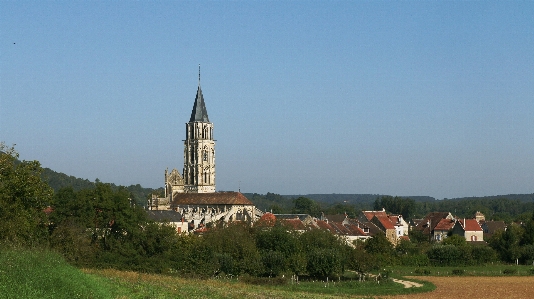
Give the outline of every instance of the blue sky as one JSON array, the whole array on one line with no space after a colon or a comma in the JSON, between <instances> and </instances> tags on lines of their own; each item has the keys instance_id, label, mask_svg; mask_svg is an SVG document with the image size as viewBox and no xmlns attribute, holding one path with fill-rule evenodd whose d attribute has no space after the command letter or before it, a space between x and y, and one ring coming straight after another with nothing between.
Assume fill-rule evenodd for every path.
<instances>
[{"instance_id":1,"label":"blue sky","mask_svg":"<svg viewBox=\"0 0 534 299\"><path fill-rule=\"evenodd\" d=\"M39 160L43 166L78 177L125 185L136 184L153 188L163 186L163 170L183 167L183 141L198 82L198 65L201 64L201 84L216 140L217 189L247 192L291 194L328 193L364 193L406 196L425 195L441 198L534 192L534 2L452 1L216 1L0 1L0 140L15 145L23 160Z\"/></svg>"}]
</instances>

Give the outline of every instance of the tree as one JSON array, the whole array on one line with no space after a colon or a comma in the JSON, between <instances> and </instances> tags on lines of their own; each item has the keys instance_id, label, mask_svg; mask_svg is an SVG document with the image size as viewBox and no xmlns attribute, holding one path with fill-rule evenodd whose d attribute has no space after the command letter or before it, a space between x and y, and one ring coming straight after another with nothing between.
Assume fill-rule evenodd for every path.
<instances>
[{"instance_id":1,"label":"tree","mask_svg":"<svg viewBox=\"0 0 534 299\"><path fill-rule=\"evenodd\" d=\"M295 268L294 259L296 259L301 251L297 238L294 232L290 231L285 227L277 223L275 226L269 229L261 229L257 231L255 235L257 248L260 252L266 275L277 275L283 272L288 271L298 274L299 272L299 267Z\"/></svg>"},{"instance_id":2,"label":"tree","mask_svg":"<svg viewBox=\"0 0 534 299\"><path fill-rule=\"evenodd\" d=\"M261 270L261 257L259 251L257 250L251 227L242 223L230 223L227 227L221 228L215 228L207 232L203 237L203 245L216 255L214 263L219 265L219 269L225 273L237 275L245 273L252 275L257 275Z\"/></svg>"},{"instance_id":3,"label":"tree","mask_svg":"<svg viewBox=\"0 0 534 299\"><path fill-rule=\"evenodd\" d=\"M42 169L38 161L18 161L19 155L13 147L8 147L2 142L0 145L0 240L11 244L31 246L38 245L47 241L47 217L44 211L52 199L53 191L41 178Z\"/></svg>"},{"instance_id":4,"label":"tree","mask_svg":"<svg viewBox=\"0 0 534 299\"><path fill-rule=\"evenodd\" d=\"M316 202L308 198L304 197L298 197L298 198L294 200L294 207L292 212L298 214L308 214L314 216L319 216L320 207L319 206Z\"/></svg>"},{"instance_id":5,"label":"tree","mask_svg":"<svg viewBox=\"0 0 534 299\"><path fill-rule=\"evenodd\" d=\"M388 196L383 196L375 200L374 207L375 210L380 210L383 208L387 211L394 214L400 214L406 219L410 218L416 210L416 204L414 200L409 198L405 198L394 196L396 197Z\"/></svg>"},{"instance_id":6,"label":"tree","mask_svg":"<svg viewBox=\"0 0 534 299\"><path fill-rule=\"evenodd\" d=\"M394 249L393 245L386 237L384 233L377 233L376 235L371 238L370 238L365 242L364 247L367 252L373 254L377 254L390 255L393 253L393 249Z\"/></svg>"},{"instance_id":7,"label":"tree","mask_svg":"<svg viewBox=\"0 0 534 299\"><path fill-rule=\"evenodd\" d=\"M497 253L502 261L512 262L516 262L520 258L521 254L521 249L520 244L523 234L523 228L516 224L512 224L504 231L498 231L487 241L490 245Z\"/></svg>"}]
</instances>

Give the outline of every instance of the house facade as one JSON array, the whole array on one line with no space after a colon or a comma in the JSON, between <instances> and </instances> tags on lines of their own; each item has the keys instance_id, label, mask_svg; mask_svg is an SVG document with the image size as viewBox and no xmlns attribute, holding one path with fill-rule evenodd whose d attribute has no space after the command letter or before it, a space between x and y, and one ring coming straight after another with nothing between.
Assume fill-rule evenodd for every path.
<instances>
[{"instance_id":1,"label":"house facade","mask_svg":"<svg viewBox=\"0 0 534 299\"><path fill-rule=\"evenodd\" d=\"M474 242L483 241L483 230L478 222L474 219L458 219L455 224L452 230L452 234L456 234L465 238L467 242Z\"/></svg>"}]
</instances>

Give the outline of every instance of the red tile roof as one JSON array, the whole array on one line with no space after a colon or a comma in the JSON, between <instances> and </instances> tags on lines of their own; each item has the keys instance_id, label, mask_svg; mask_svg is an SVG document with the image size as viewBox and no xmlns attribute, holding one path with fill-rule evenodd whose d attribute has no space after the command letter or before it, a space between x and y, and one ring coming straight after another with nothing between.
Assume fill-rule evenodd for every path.
<instances>
[{"instance_id":1,"label":"red tile roof","mask_svg":"<svg viewBox=\"0 0 534 299\"><path fill-rule=\"evenodd\" d=\"M249 200L242 194L239 192L216 192L214 193L174 193L173 196L172 207L180 205L216 205L220 204L229 205L253 205L253 203Z\"/></svg>"},{"instance_id":2,"label":"red tile roof","mask_svg":"<svg viewBox=\"0 0 534 299\"><path fill-rule=\"evenodd\" d=\"M362 212L369 221L376 215L376 216L380 216L387 217L387 215L385 211L362 211Z\"/></svg>"},{"instance_id":3,"label":"red tile roof","mask_svg":"<svg viewBox=\"0 0 534 299\"><path fill-rule=\"evenodd\" d=\"M395 229L395 227L394 225L387 216L381 216L375 215L376 218L385 229Z\"/></svg>"},{"instance_id":4,"label":"red tile roof","mask_svg":"<svg viewBox=\"0 0 534 299\"><path fill-rule=\"evenodd\" d=\"M336 230L326 222L322 220L316 220L316 223L319 228L327 230L333 233L336 233Z\"/></svg>"},{"instance_id":5,"label":"red tile roof","mask_svg":"<svg viewBox=\"0 0 534 299\"><path fill-rule=\"evenodd\" d=\"M306 230L306 228L301 220L297 218L298 219L284 219L280 220L282 224L287 226L295 230Z\"/></svg>"},{"instance_id":6,"label":"red tile roof","mask_svg":"<svg viewBox=\"0 0 534 299\"><path fill-rule=\"evenodd\" d=\"M461 219L457 221L461 224L464 231L483 231L478 222L474 219Z\"/></svg>"},{"instance_id":7,"label":"red tile roof","mask_svg":"<svg viewBox=\"0 0 534 299\"><path fill-rule=\"evenodd\" d=\"M356 225L352 224L345 224L344 226L350 231L349 235L356 236L366 236L366 235L362 229Z\"/></svg>"},{"instance_id":8,"label":"red tile roof","mask_svg":"<svg viewBox=\"0 0 534 299\"><path fill-rule=\"evenodd\" d=\"M445 231L452 229L455 223L455 221L454 220L446 219L441 219L439 223L435 226L434 230Z\"/></svg>"}]
</instances>

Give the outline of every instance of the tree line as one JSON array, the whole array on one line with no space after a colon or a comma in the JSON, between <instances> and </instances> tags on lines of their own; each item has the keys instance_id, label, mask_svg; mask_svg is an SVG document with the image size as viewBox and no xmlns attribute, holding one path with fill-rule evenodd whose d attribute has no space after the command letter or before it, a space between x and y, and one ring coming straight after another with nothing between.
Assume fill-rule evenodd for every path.
<instances>
[{"instance_id":1,"label":"tree line","mask_svg":"<svg viewBox=\"0 0 534 299\"><path fill-rule=\"evenodd\" d=\"M534 214L523 224L510 224L507 230L496 234L488 241L489 246L473 246L460 237L451 236L441 243L433 243L416 231L410 232L410 241L402 240L395 248L383 234L378 234L364 242L349 243L330 232L316 229L298 233L278 222L273 226L256 223L237 223L226 225L222 223L214 225L201 237L191 234L178 234L170 224L151 222L142 207L136 204L127 188L98 182L93 187L76 190L71 187L64 187L56 192L41 178L42 170L38 161L18 161L18 155L14 149L1 144L0 165L0 248L11 247L45 248L59 252L72 264L82 267L110 267L129 270L203 277L211 277L221 275L245 275L263 277L295 274L317 277L337 277L347 270L366 272L390 265L403 265L421 267L431 265L464 265L494 262L514 262L531 264L534 260ZM403 213L404 208L411 212L412 203L409 199L393 198L378 199L375 204L387 206L387 212ZM292 211L296 213L318 213L320 206L314 201L304 196L292 200Z\"/></svg>"}]
</instances>

